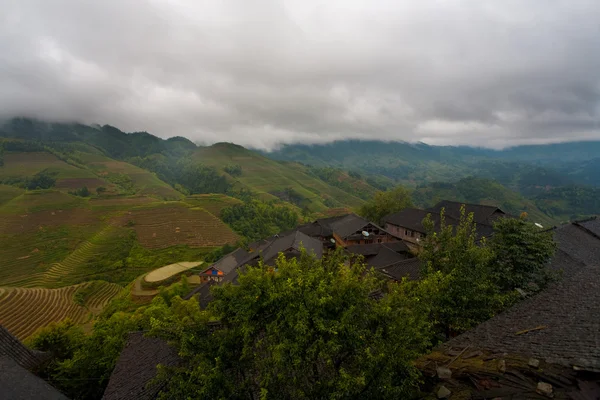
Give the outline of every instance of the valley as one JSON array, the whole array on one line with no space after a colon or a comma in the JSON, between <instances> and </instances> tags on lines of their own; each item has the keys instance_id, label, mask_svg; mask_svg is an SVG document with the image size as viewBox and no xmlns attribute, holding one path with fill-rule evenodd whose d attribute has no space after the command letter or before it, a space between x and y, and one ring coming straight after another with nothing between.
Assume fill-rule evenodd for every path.
<instances>
[{"instance_id":1,"label":"valley","mask_svg":"<svg viewBox=\"0 0 600 400\"><path fill-rule=\"evenodd\" d=\"M402 185L408 188L414 204L425 209L445 199L498 206L513 215L527 214L530 220L548 226L598 212L598 188L584 183L594 179L582 175L585 168L574 169L570 150L565 150L567 162L551 169L541 147L536 150L535 164L525 164L523 151L494 152L480 149L432 147L420 144L339 143L317 146L286 146L273 153L259 152L226 142L200 147L183 138L160 139L147 133L125 133L115 128L15 119L0 128L0 303L0 322L22 339L52 321L68 317L79 324L91 321L113 297L131 292L131 284L152 270L178 262L211 262L227 249L281 232L317 218L339 215L358 210L378 192ZM76 301L79 292L93 285L84 301ZM587 168L594 163L591 151L582 162ZM155 288L137 287L136 291L158 293Z\"/></svg>"}]
</instances>

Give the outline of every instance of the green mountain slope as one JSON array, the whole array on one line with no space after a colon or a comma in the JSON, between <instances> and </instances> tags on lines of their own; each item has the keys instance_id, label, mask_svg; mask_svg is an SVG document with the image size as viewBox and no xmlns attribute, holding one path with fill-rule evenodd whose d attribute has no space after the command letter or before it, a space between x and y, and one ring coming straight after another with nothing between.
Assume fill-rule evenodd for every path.
<instances>
[{"instance_id":1,"label":"green mountain slope","mask_svg":"<svg viewBox=\"0 0 600 400\"><path fill-rule=\"evenodd\" d=\"M221 172L227 175L237 188L249 189L258 193L265 199L273 199L278 198L308 209L313 212L323 212L332 207L359 207L364 200L349 192L328 183L312 175L307 167L297 163L281 162L273 160L237 145L226 143L219 143L212 146L200 148L195 151L193 157L199 163L217 168ZM232 174L225 171L234 166L241 166L241 172ZM376 190L362 181L362 187L372 192Z\"/></svg>"}]
</instances>

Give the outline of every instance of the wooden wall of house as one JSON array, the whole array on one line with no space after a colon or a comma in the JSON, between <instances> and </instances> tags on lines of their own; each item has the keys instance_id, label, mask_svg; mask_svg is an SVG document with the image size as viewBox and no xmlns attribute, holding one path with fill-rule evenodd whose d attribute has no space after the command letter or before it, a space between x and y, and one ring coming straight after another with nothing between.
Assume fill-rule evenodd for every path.
<instances>
[{"instance_id":1,"label":"wooden wall of house","mask_svg":"<svg viewBox=\"0 0 600 400\"><path fill-rule=\"evenodd\" d=\"M417 239L421 239L425 236L423 233L417 232L407 228L391 224L386 222L385 228L387 231L401 238L402 240L413 243L418 243Z\"/></svg>"},{"instance_id":2,"label":"wooden wall of house","mask_svg":"<svg viewBox=\"0 0 600 400\"><path fill-rule=\"evenodd\" d=\"M345 240L341 238L334 233L334 237L337 246L346 247L350 245L366 244L381 243L387 243L396 242L400 241L399 238L394 236L387 233L382 234L378 235L369 236L369 238L362 238L358 240Z\"/></svg>"}]
</instances>

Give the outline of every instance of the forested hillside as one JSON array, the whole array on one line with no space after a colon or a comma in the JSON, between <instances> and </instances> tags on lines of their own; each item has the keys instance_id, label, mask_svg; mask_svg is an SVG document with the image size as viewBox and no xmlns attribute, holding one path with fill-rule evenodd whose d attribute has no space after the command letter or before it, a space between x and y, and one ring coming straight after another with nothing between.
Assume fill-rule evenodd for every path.
<instances>
[{"instance_id":1,"label":"forested hillside","mask_svg":"<svg viewBox=\"0 0 600 400\"><path fill-rule=\"evenodd\" d=\"M457 180L469 175L484 176L495 179L504 184L514 183L527 168L536 166L535 171L526 171L529 179L538 184L538 178L553 186L569 183L582 184L596 184L600 165L600 142L581 142L515 147L502 150L494 150L461 146L433 146L420 143L364 141L348 140L319 145L284 145L279 150L268 153L269 157L281 160L295 161L318 166L333 166L350 170L355 169L386 176L408 184L415 184L433 181Z\"/></svg>"},{"instance_id":2,"label":"forested hillside","mask_svg":"<svg viewBox=\"0 0 600 400\"><path fill-rule=\"evenodd\" d=\"M343 141L320 145L287 145L276 151L266 154L274 159L300 162L317 168L332 167L362 172L374 183L376 179L383 179L415 189L415 202L427 204L441 198L473 202L490 201L502 204L509 210L528 209L541 220L566 221L600 213L600 207L596 199L600 178L600 142L580 142L545 145L520 146L499 151L479 148L444 146L432 146L421 143L361 141Z\"/></svg>"}]
</instances>

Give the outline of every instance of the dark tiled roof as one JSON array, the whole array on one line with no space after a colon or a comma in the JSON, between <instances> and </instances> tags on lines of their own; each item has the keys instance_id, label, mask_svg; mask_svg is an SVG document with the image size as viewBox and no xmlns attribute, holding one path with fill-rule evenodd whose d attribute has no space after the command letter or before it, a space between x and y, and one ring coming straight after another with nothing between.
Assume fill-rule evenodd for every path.
<instances>
[{"instance_id":1,"label":"dark tiled roof","mask_svg":"<svg viewBox=\"0 0 600 400\"><path fill-rule=\"evenodd\" d=\"M111 376L103 397L104 400L148 400L156 398L162 387L154 385L148 385L157 373L157 365L176 366L180 361L177 352L163 340L158 338L145 337L142 332L130 333L125 347L121 353Z\"/></svg>"},{"instance_id":2,"label":"dark tiled roof","mask_svg":"<svg viewBox=\"0 0 600 400\"><path fill-rule=\"evenodd\" d=\"M595 236L600 238L600 220L596 217L583 221L578 222L577 225L579 225L587 230Z\"/></svg>"},{"instance_id":3,"label":"dark tiled roof","mask_svg":"<svg viewBox=\"0 0 600 400\"><path fill-rule=\"evenodd\" d=\"M445 346L471 346L491 351L513 353L536 357L552 363L568 366L576 366L584 369L600 371L600 240L573 223L556 229L555 236L559 249L550 268L563 270L563 278L542 292L520 303L470 331L448 342Z\"/></svg>"},{"instance_id":4,"label":"dark tiled roof","mask_svg":"<svg viewBox=\"0 0 600 400\"><path fill-rule=\"evenodd\" d=\"M330 226L333 231L342 238L345 238L352 234L356 233L369 224L369 221L357 215L353 214L349 214L331 223Z\"/></svg>"},{"instance_id":5,"label":"dark tiled roof","mask_svg":"<svg viewBox=\"0 0 600 400\"><path fill-rule=\"evenodd\" d=\"M30 372L10 357L6 356L0 356L0 398L10 400L67 400L67 398L53 387L43 380Z\"/></svg>"},{"instance_id":6,"label":"dark tiled roof","mask_svg":"<svg viewBox=\"0 0 600 400\"><path fill-rule=\"evenodd\" d=\"M22 367L30 370L35 368L47 359L47 354L31 350L24 345L15 337L2 326L0 324L0 357L6 357L12 359Z\"/></svg>"},{"instance_id":7,"label":"dark tiled roof","mask_svg":"<svg viewBox=\"0 0 600 400\"><path fill-rule=\"evenodd\" d=\"M264 261L268 262L276 258L280 252L284 252L292 249L298 251L303 248L310 254L312 253L318 258L322 257L323 245L321 241L310 237L303 233L298 231L295 231L285 236L273 238L268 246L267 246L261 251L261 255Z\"/></svg>"},{"instance_id":8,"label":"dark tiled roof","mask_svg":"<svg viewBox=\"0 0 600 400\"><path fill-rule=\"evenodd\" d=\"M345 250L353 254L359 254L365 256L372 256L377 255L380 251L382 247L385 247L399 253L404 252L409 252L410 250L404 241L400 240L396 242L384 243L360 244L354 245L350 245L345 248Z\"/></svg>"},{"instance_id":9,"label":"dark tiled roof","mask_svg":"<svg viewBox=\"0 0 600 400\"><path fill-rule=\"evenodd\" d=\"M420 262L418 258L410 258L384 267L379 269L379 271L391 278L399 281L403 278L406 277L411 280L416 280L420 279L421 273L420 266Z\"/></svg>"},{"instance_id":10,"label":"dark tiled roof","mask_svg":"<svg viewBox=\"0 0 600 400\"><path fill-rule=\"evenodd\" d=\"M464 204L466 214L474 213L474 221L480 224L487 225L492 225L494 219L493 214L506 214L496 206L491 206L475 204L467 204L467 203L444 200L438 203L427 210L437 214L441 212L442 208L445 209L445 214L459 221L461 208Z\"/></svg>"},{"instance_id":11,"label":"dark tiled roof","mask_svg":"<svg viewBox=\"0 0 600 400\"><path fill-rule=\"evenodd\" d=\"M383 222L388 223L422 233L425 233L425 229L422 224L422 222L429 213L436 227L438 227L440 222L439 213L435 213L430 211L414 208L407 208L397 213L388 215L383 218ZM447 217L446 221L449 225L452 221Z\"/></svg>"},{"instance_id":12,"label":"dark tiled roof","mask_svg":"<svg viewBox=\"0 0 600 400\"><path fill-rule=\"evenodd\" d=\"M346 218L350 215L348 214L339 216L319 219L311 223L303 225L296 229L307 235L313 237L329 237L333 235L333 230L331 225L336 222Z\"/></svg>"},{"instance_id":13,"label":"dark tiled roof","mask_svg":"<svg viewBox=\"0 0 600 400\"><path fill-rule=\"evenodd\" d=\"M402 254L395 251L385 246L381 246L379 252L375 256L367 257L366 261L368 265L376 268L380 268L385 267L406 259L407 257L406 253Z\"/></svg>"},{"instance_id":14,"label":"dark tiled roof","mask_svg":"<svg viewBox=\"0 0 600 400\"><path fill-rule=\"evenodd\" d=\"M439 229L441 222L440 212L441 208L437 208L440 204L454 203L452 202L441 202L433 208L424 210L413 208L408 208L396 213L384 217L384 222L388 223L422 233L427 233L422 223L425 218L429 214L434 224L434 229ZM495 207L467 205L467 213L474 212L474 217L477 236L480 238L492 236L493 232L493 219L489 219L490 209L499 210ZM455 226L459 226L460 214L460 206L457 214L453 214L446 211L445 216L445 221L446 225ZM485 215L483 218L478 218L477 215ZM482 214L478 207L485 212ZM460 205L462 203L455 203Z\"/></svg>"},{"instance_id":15,"label":"dark tiled roof","mask_svg":"<svg viewBox=\"0 0 600 400\"><path fill-rule=\"evenodd\" d=\"M321 258L323 250L323 243L298 231L294 231L281 237L277 235L262 242L259 246L260 250L249 253L245 252L246 257L239 257L234 268L224 274L220 282L209 281L195 288L183 297L186 301L196 295L202 308L206 308L208 304L213 298L210 287L215 284L223 284L229 282L236 283L240 272L247 266L257 262L258 258L262 256L264 263L272 263L281 252L287 252L291 250L295 253L299 253L300 249L303 248L310 254L314 254L317 258ZM240 252L238 255L244 254Z\"/></svg>"},{"instance_id":16,"label":"dark tiled roof","mask_svg":"<svg viewBox=\"0 0 600 400\"><path fill-rule=\"evenodd\" d=\"M556 229L555 232L555 241L557 241L559 248L565 252L574 259L589 265L600 265L600 240L590 234L580 227L574 224L569 224Z\"/></svg>"},{"instance_id":17,"label":"dark tiled roof","mask_svg":"<svg viewBox=\"0 0 600 400\"><path fill-rule=\"evenodd\" d=\"M244 262L245 262L250 254L242 248L239 248L234 251L226 255L210 266L209 268L215 268L223 272L223 274L228 274Z\"/></svg>"}]
</instances>

